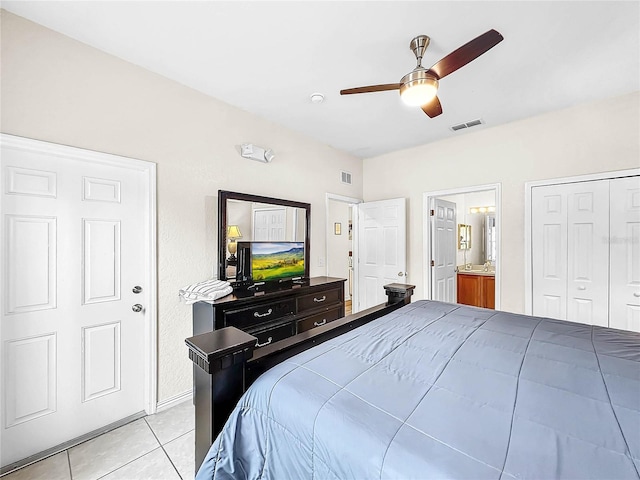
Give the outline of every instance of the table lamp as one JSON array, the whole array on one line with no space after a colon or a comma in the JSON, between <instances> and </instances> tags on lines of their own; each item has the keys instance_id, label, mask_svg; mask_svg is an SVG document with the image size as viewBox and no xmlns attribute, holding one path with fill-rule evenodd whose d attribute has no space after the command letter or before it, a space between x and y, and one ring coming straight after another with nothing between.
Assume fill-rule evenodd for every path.
<instances>
[{"instance_id":1,"label":"table lamp","mask_svg":"<svg viewBox=\"0 0 640 480\"><path fill-rule=\"evenodd\" d=\"M227 237L229 241L228 250L231 256L227 260L235 261L236 259L235 254L237 250L237 246L236 239L243 237L237 225L231 225L227 227Z\"/></svg>"}]
</instances>

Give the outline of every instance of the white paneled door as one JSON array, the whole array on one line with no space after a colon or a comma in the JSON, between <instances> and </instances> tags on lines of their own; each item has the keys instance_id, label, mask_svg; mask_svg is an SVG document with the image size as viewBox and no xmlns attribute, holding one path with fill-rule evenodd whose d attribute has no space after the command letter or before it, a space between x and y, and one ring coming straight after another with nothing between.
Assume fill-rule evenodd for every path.
<instances>
[{"instance_id":1,"label":"white paneled door","mask_svg":"<svg viewBox=\"0 0 640 480\"><path fill-rule=\"evenodd\" d=\"M580 182L566 186L567 204L567 243L568 247L567 264L567 320L608 327L609 291L609 267L608 263L609 247L607 239L609 232L609 181L594 181L592 182Z\"/></svg>"},{"instance_id":2,"label":"white paneled door","mask_svg":"<svg viewBox=\"0 0 640 480\"><path fill-rule=\"evenodd\" d=\"M433 234L432 245L432 256L433 262L431 266L432 276L432 299L452 303L457 302L456 281L456 259L457 237L456 203L435 198L433 202L431 218L434 224L431 230Z\"/></svg>"},{"instance_id":3,"label":"white paneled door","mask_svg":"<svg viewBox=\"0 0 640 480\"><path fill-rule=\"evenodd\" d=\"M640 331L640 176L625 177L532 187L531 199L532 217L532 314L568 320L594 325Z\"/></svg>"},{"instance_id":4,"label":"white paneled door","mask_svg":"<svg viewBox=\"0 0 640 480\"><path fill-rule=\"evenodd\" d=\"M281 241L285 240L286 224L286 208L277 208L273 209L263 208L253 210L253 241Z\"/></svg>"},{"instance_id":5,"label":"white paneled door","mask_svg":"<svg viewBox=\"0 0 640 480\"><path fill-rule=\"evenodd\" d=\"M610 253L611 257L610 283L610 327L628 330L640 331L640 177L631 177L611 180L611 204L615 206L611 211Z\"/></svg>"},{"instance_id":6,"label":"white paneled door","mask_svg":"<svg viewBox=\"0 0 640 480\"><path fill-rule=\"evenodd\" d=\"M7 465L144 410L145 366L144 350L145 328L145 239L149 237L146 222L148 179L142 171L61 154L54 149L20 147L2 142L2 287L1 360L1 463Z\"/></svg>"},{"instance_id":7,"label":"white paneled door","mask_svg":"<svg viewBox=\"0 0 640 480\"><path fill-rule=\"evenodd\" d=\"M592 181L532 188L533 279L533 314L602 326L608 325L608 290L609 280L608 263L609 249L607 238L609 231L609 181Z\"/></svg>"},{"instance_id":8,"label":"white paneled door","mask_svg":"<svg viewBox=\"0 0 640 480\"><path fill-rule=\"evenodd\" d=\"M562 186L548 186L532 188L532 251L533 299L533 314L537 315L566 320L567 290L567 196Z\"/></svg>"},{"instance_id":9,"label":"white paneled door","mask_svg":"<svg viewBox=\"0 0 640 480\"><path fill-rule=\"evenodd\" d=\"M407 283L406 254L406 202L404 198L361 203L357 205L357 233L356 256L358 276L357 281L357 298L354 307L354 313L371 307L386 302L387 298L383 286L389 283Z\"/></svg>"}]
</instances>

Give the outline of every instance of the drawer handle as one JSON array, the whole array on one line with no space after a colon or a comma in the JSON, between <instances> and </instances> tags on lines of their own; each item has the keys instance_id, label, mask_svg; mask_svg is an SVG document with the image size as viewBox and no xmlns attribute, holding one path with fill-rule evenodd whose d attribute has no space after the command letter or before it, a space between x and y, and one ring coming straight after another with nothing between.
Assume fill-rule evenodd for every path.
<instances>
[{"instance_id":1,"label":"drawer handle","mask_svg":"<svg viewBox=\"0 0 640 480\"><path fill-rule=\"evenodd\" d=\"M271 343L273 339L272 337L268 337L268 338L266 342L261 344L256 341L256 347L263 347L270 344Z\"/></svg>"},{"instance_id":2,"label":"drawer handle","mask_svg":"<svg viewBox=\"0 0 640 480\"><path fill-rule=\"evenodd\" d=\"M326 318L321 322L314 322L314 326L317 327L321 326L326 324L327 322Z\"/></svg>"},{"instance_id":3,"label":"drawer handle","mask_svg":"<svg viewBox=\"0 0 640 480\"><path fill-rule=\"evenodd\" d=\"M640 293L639 292L635 292L632 294L636 297L640 297Z\"/></svg>"},{"instance_id":4,"label":"drawer handle","mask_svg":"<svg viewBox=\"0 0 640 480\"><path fill-rule=\"evenodd\" d=\"M254 312L254 317L258 318L263 317L265 317L270 315L274 312L273 311L270 307L265 313L261 314L257 312Z\"/></svg>"},{"instance_id":5,"label":"drawer handle","mask_svg":"<svg viewBox=\"0 0 640 480\"><path fill-rule=\"evenodd\" d=\"M582 286L578 286L578 290L586 290L586 286L580 285Z\"/></svg>"},{"instance_id":6,"label":"drawer handle","mask_svg":"<svg viewBox=\"0 0 640 480\"><path fill-rule=\"evenodd\" d=\"M324 301L326 300L326 296L324 295L320 298L318 298L314 297L313 301L319 303Z\"/></svg>"}]
</instances>

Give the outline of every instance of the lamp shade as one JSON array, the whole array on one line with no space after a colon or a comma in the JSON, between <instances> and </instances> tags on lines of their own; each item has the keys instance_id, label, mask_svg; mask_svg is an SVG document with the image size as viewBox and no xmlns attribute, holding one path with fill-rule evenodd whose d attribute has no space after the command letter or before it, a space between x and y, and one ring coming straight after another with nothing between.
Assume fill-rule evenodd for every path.
<instances>
[{"instance_id":1,"label":"lamp shade","mask_svg":"<svg viewBox=\"0 0 640 480\"><path fill-rule=\"evenodd\" d=\"M438 83L436 79L427 78L427 79L416 80L405 88L401 90L401 98L407 105L414 106L420 106L428 103L436 96L438 88Z\"/></svg>"},{"instance_id":2,"label":"lamp shade","mask_svg":"<svg viewBox=\"0 0 640 480\"><path fill-rule=\"evenodd\" d=\"M227 227L227 237L230 239L241 238L242 236L238 226L236 225L231 225Z\"/></svg>"},{"instance_id":3,"label":"lamp shade","mask_svg":"<svg viewBox=\"0 0 640 480\"><path fill-rule=\"evenodd\" d=\"M427 104L436 96L438 89L438 81L436 77L428 71L422 67L418 67L401 79L401 85L399 91L402 101L408 105L415 106L419 106Z\"/></svg>"}]
</instances>

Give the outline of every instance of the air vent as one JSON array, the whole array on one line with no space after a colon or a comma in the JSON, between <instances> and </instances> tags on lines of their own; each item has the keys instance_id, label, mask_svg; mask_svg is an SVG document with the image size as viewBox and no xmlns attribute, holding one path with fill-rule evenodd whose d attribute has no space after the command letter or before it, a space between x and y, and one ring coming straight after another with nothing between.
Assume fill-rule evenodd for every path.
<instances>
[{"instance_id":1,"label":"air vent","mask_svg":"<svg viewBox=\"0 0 640 480\"><path fill-rule=\"evenodd\" d=\"M485 122L481 119L476 119L468 122L455 125L454 125L449 128L453 131L456 131L473 127L479 125L483 124Z\"/></svg>"},{"instance_id":2,"label":"air vent","mask_svg":"<svg viewBox=\"0 0 640 480\"><path fill-rule=\"evenodd\" d=\"M348 172L342 171L341 172L341 182L345 184L351 185L352 183L352 174Z\"/></svg>"}]
</instances>

